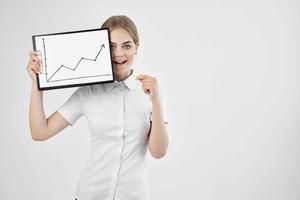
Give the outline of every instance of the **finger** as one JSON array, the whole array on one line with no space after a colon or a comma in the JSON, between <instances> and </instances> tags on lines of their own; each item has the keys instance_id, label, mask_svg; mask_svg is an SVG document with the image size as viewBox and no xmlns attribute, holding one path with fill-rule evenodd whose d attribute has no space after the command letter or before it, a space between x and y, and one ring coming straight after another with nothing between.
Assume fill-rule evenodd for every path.
<instances>
[{"instance_id":1,"label":"finger","mask_svg":"<svg viewBox=\"0 0 300 200\"><path fill-rule=\"evenodd\" d=\"M155 85L151 82L147 83L143 83L143 85L142 83L143 87L153 87Z\"/></svg>"},{"instance_id":2,"label":"finger","mask_svg":"<svg viewBox=\"0 0 300 200\"><path fill-rule=\"evenodd\" d=\"M144 91L149 91L153 88L150 86L151 87L148 86L144 86L142 87Z\"/></svg>"},{"instance_id":3,"label":"finger","mask_svg":"<svg viewBox=\"0 0 300 200\"><path fill-rule=\"evenodd\" d=\"M41 55L41 51L37 50L38 51L33 51L29 52L29 56L36 56Z\"/></svg>"},{"instance_id":4,"label":"finger","mask_svg":"<svg viewBox=\"0 0 300 200\"><path fill-rule=\"evenodd\" d=\"M150 94L150 90L149 89L145 89L144 91L146 94Z\"/></svg>"},{"instance_id":5,"label":"finger","mask_svg":"<svg viewBox=\"0 0 300 200\"><path fill-rule=\"evenodd\" d=\"M36 61L42 64L42 62L39 58L39 57L35 55L31 55L33 56L30 56L30 61Z\"/></svg>"},{"instance_id":6,"label":"finger","mask_svg":"<svg viewBox=\"0 0 300 200\"><path fill-rule=\"evenodd\" d=\"M37 50L39 51L33 51L29 53L30 55L30 61L34 61L33 60L40 62L41 64L42 62L39 58L41 55L41 51Z\"/></svg>"},{"instance_id":7,"label":"finger","mask_svg":"<svg viewBox=\"0 0 300 200\"><path fill-rule=\"evenodd\" d=\"M147 89L143 89L144 93L148 94L149 92L149 90Z\"/></svg>"},{"instance_id":8,"label":"finger","mask_svg":"<svg viewBox=\"0 0 300 200\"><path fill-rule=\"evenodd\" d=\"M153 84L154 82L155 81L151 78L146 78L142 79L139 79L139 80L142 84L146 84L150 83Z\"/></svg>"},{"instance_id":9,"label":"finger","mask_svg":"<svg viewBox=\"0 0 300 200\"><path fill-rule=\"evenodd\" d=\"M35 73L41 73L41 69L38 65L35 69Z\"/></svg>"},{"instance_id":10,"label":"finger","mask_svg":"<svg viewBox=\"0 0 300 200\"><path fill-rule=\"evenodd\" d=\"M36 62L34 61L30 62L29 62L27 66L27 69L30 70L36 66Z\"/></svg>"},{"instance_id":11,"label":"finger","mask_svg":"<svg viewBox=\"0 0 300 200\"><path fill-rule=\"evenodd\" d=\"M143 79L141 80L143 84L149 83L153 83L155 82L151 79Z\"/></svg>"},{"instance_id":12,"label":"finger","mask_svg":"<svg viewBox=\"0 0 300 200\"><path fill-rule=\"evenodd\" d=\"M30 70L35 73L39 73L40 70L38 66L35 66Z\"/></svg>"},{"instance_id":13,"label":"finger","mask_svg":"<svg viewBox=\"0 0 300 200\"><path fill-rule=\"evenodd\" d=\"M35 57L34 55L33 60L38 62L38 63L42 64L42 62L36 55Z\"/></svg>"},{"instance_id":14,"label":"finger","mask_svg":"<svg viewBox=\"0 0 300 200\"><path fill-rule=\"evenodd\" d=\"M36 61L32 61L29 66L29 68L36 67L40 67L40 63Z\"/></svg>"},{"instance_id":15,"label":"finger","mask_svg":"<svg viewBox=\"0 0 300 200\"><path fill-rule=\"evenodd\" d=\"M37 51L30 51L29 54L29 56L36 55L37 55Z\"/></svg>"},{"instance_id":16,"label":"finger","mask_svg":"<svg viewBox=\"0 0 300 200\"><path fill-rule=\"evenodd\" d=\"M34 50L32 51L30 51L29 54L30 56L34 55L39 56L37 55L41 55L41 51L39 50L35 50L37 51Z\"/></svg>"},{"instance_id":17,"label":"finger","mask_svg":"<svg viewBox=\"0 0 300 200\"><path fill-rule=\"evenodd\" d=\"M33 62L29 67L29 70L36 72L34 73L39 73L41 71L41 67L40 66L37 62Z\"/></svg>"},{"instance_id":18,"label":"finger","mask_svg":"<svg viewBox=\"0 0 300 200\"><path fill-rule=\"evenodd\" d=\"M27 70L30 75L34 74L34 75L38 73L37 70L37 68L31 68L33 69L29 69Z\"/></svg>"},{"instance_id":19,"label":"finger","mask_svg":"<svg viewBox=\"0 0 300 200\"><path fill-rule=\"evenodd\" d=\"M151 77L147 75L139 75L135 77L137 78L135 79L140 80L145 79Z\"/></svg>"}]
</instances>

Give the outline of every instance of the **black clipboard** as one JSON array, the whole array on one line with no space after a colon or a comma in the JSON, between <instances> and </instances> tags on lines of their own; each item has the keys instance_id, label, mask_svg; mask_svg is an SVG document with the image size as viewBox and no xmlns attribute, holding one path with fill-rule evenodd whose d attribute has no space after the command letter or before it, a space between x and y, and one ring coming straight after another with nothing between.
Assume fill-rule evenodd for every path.
<instances>
[{"instance_id":1,"label":"black clipboard","mask_svg":"<svg viewBox=\"0 0 300 200\"><path fill-rule=\"evenodd\" d=\"M35 35L32 36L33 45L33 49L41 51L41 56L43 72L40 74L36 74L38 90L47 90L82 86L114 82L115 78L113 71L113 67L112 56L110 46L110 36L108 28L100 29L93 29L74 31L55 33ZM67 57L63 57L62 55L67 55Z\"/></svg>"}]
</instances>

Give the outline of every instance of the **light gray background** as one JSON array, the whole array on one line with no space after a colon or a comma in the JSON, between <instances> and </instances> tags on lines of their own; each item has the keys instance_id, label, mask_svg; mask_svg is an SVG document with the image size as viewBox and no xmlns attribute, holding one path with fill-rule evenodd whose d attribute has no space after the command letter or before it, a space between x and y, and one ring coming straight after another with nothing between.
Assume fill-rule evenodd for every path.
<instances>
[{"instance_id":1,"label":"light gray background","mask_svg":"<svg viewBox=\"0 0 300 200\"><path fill-rule=\"evenodd\" d=\"M161 160L149 159L149 175L152 200L170 199L175 200L190 199L221 200L293 200L300 199L300 159L299 122L300 118L299 65L300 6L297 0L265 1L260 0L248 1L156 1L77 1L31 1L1 0L0 7L1 71L0 76L1 97L0 162L0 199L16 200L21 199L73 199L79 176L88 158L89 152L89 136L85 119L80 119L74 127L69 127L61 133L44 142L32 141L29 130L28 115L31 81L25 69L28 61L28 53L32 48L31 36L36 34L98 28L107 17L117 14L126 14L134 20L140 32L141 44L138 54L137 65L144 71L158 78L160 83L165 89L168 99L167 110L169 122L170 147L167 156ZM75 89L75 88L44 92L45 112L49 115L57 109Z\"/></svg>"}]
</instances>

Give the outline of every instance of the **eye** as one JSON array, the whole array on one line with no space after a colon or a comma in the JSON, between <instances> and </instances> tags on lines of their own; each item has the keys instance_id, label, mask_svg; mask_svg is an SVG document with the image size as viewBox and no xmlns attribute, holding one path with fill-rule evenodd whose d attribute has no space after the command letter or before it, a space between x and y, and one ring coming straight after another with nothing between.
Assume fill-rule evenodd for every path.
<instances>
[{"instance_id":1,"label":"eye","mask_svg":"<svg viewBox=\"0 0 300 200\"><path fill-rule=\"evenodd\" d=\"M110 44L111 49L115 48L116 47L112 44Z\"/></svg>"},{"instance_id":2,"label":"eye","mask_svg":"<svg viewBox=\"0 0 300 200\"><path fill-rule=\"evenodd\" d=\"M129 45L131 44L127 44L123 46L123 48L128 49L129 49L133 46Z\"/></svg>"}]
</instances>

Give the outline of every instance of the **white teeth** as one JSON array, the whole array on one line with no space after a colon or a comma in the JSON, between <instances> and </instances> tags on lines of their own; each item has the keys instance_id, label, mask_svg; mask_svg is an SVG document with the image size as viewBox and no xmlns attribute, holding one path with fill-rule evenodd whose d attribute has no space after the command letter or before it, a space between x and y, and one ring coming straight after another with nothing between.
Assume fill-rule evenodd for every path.
<instances>
[{"instance_id":1,"label":"white teeth","mask_svg":"<svg viewBox=\"0 0 300 200\"><path fill-rule=\"evenodd\" d=\"M122 64L126 62L126 60L124 61L113 61L119 64Z\"/></svg>"}]
</instances>

